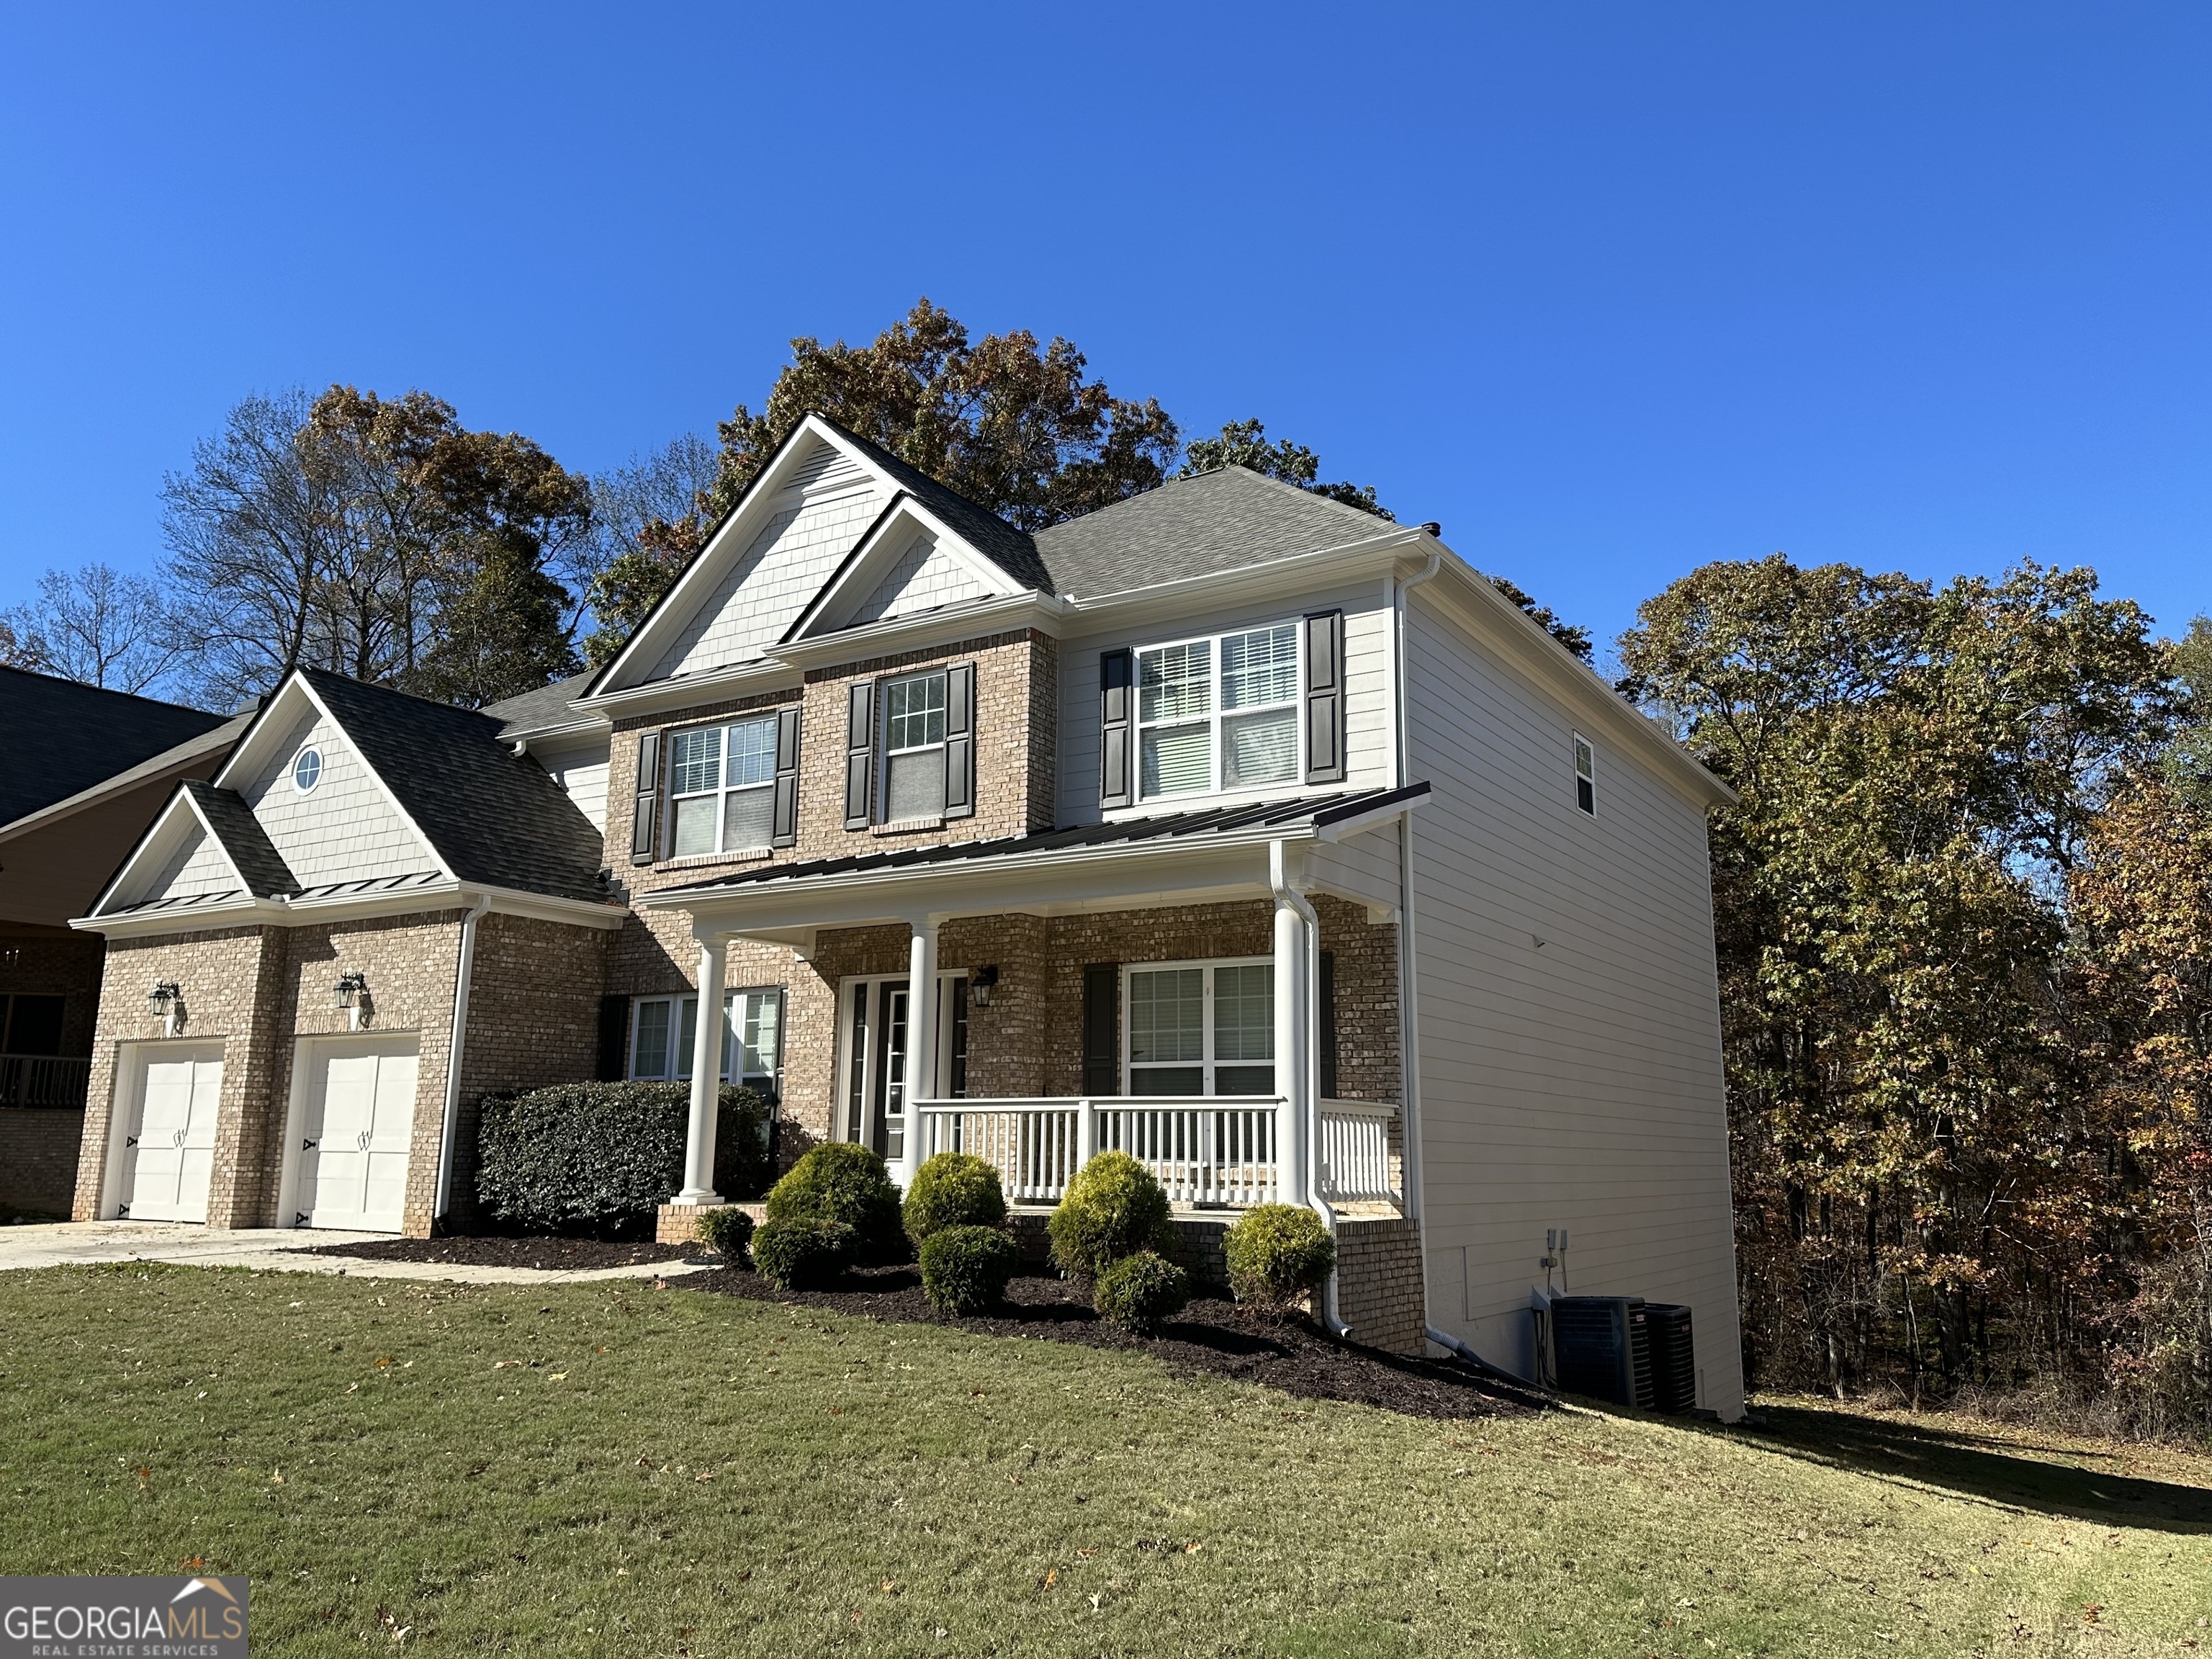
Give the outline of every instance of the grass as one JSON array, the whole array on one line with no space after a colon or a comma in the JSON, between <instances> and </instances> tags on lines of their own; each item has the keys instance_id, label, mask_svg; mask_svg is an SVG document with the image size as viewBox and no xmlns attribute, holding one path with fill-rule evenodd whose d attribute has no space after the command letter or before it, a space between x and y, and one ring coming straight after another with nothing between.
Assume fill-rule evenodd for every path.
<instances>
[{"instance_id":1,"label":"grass","mask_svg":"<svg viewBox=\"0 0 2212 1659\"><path fill-rule=\"evenodd\" d=\"M478 1287L136 1266L0 1274L0 1560L8 1572L172 1572L188 1563L250 1576L258 1654L502 1651L532 1654L1466 1656L2173 1654L2212 1639L2212 1511L2204 1463L2171 1453L2139 1465L2116 1449L1799 1403L1778 1407L1767 1436L1572 1413L1447 1425L1170 1374L1144 1356L859 1319L626 1284Z\"/></svg>"}]
</instances>

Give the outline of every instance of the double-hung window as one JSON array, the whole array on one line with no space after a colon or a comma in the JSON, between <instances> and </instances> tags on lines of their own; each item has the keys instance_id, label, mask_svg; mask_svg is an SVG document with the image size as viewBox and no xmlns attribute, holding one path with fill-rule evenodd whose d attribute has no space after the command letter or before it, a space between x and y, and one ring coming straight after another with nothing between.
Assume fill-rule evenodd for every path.
<instances>
[{"instance_id":1,"label":"double-hung window","mask_svg":"<svg viewBox=\"0 0 2212 1659\"><path fill-rule=\"evenodd\" d=\"M676 857L769 848L773 839L776 767L777 717L772 714L726 725L676 732L670 737L671 854Z\"/></svg>"},{"instance_id":2,"label":"double-hung window","mask_svg":"<svg viewBox=\"0 0 2212 1659\"><path fill-rule=\"evenodd\" d=\"M1273 963L1264 961L1180 963L1127 970L1127 1088L1134 1096L1269 1095L1275 1093Z\"/></svg>"},{"instance_id":3,"label":"double-hung window","mask_svg":"<svg viewBox=\"0 0 2212 1659\"><path fill-rule=\"evenodd\" d=\"M1578 732L1572 734L1576 777L1576 796L1577 807L1586 814L1595 816L1594 750L1591 745Z\"/></svg>"},{"instance_id":4,"label":"double-hung window","mask_svg":"<svg viewBox=\"0 0 2212 1659\"><path fill-rule=\"evenodd\" d=\"M883 821L894 823L940 817L946 806L947 674L942 671L890 680L883 684L885 749Z\"/></svg>"},{"instance_id":5,"label":"double-hung window","mask_svg":"<svg viewBox=\"0 0 2212 1659\"><path fill-rule=\"evenodd\" d=\"M1137 654L1139 793L1146 799L1295 782L1299 774L1298 700L1300 679L1298 627L1289 623L1141 649Z\"/></svg>"},{"instance_id":6,"label":"double-hung window","mask_svg":"<svg viewBox=\"0 0 2212 1659\"><path fill-rule=\"evenodd\" d=\"M781 987L732 991L726 998L721 1072L723 1080L752 1087L774 1098L780 1090L783 995ZM696 1035L697 997L694 994L634 999L629 1073L633 1079L686 1080L691 1076Z\"/></svg>"}]
</instances>

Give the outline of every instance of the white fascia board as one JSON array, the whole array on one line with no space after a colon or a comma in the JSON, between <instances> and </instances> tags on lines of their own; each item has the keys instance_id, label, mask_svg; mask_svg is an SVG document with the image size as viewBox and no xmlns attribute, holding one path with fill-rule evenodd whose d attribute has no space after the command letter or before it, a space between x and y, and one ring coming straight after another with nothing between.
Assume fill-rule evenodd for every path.
<instances>
[{"instance_id":1,"label":"white fascia board","mask_svg":"<svg viewBox=\"0 0 2212 1659\"><path fill-rule=\"evenodd\" d=\"M501 740L526 752L532 745L556 738L605 734L611 729L611 721L603 714L594 714L587 717L556 725L529 729L505 738Z\"/></svg>"},{"instance_id":2,"label":"white fascia board","mask_svg":"<svg viewBox=\"0 0 2212 1659\"><path fill-rule=\"evenodd\" d=\"M166 857L175 845L173 832L179 820L188 817L217 848L241 891L250 893L250 885L238 869L229 850L186 788L179 781L170 798L92 905L88 915L97 917L116 892L124 890L141 866L157 855Z\"/></svg>"},{"instance_id":3,"label":"white fascia board","mask_svg":"<svg viewBox=\"0 0 2212 1659\"><path fill-rule=\"evenodd\" d=\"M1445 553L1438 581L1415 590L1409 599L1417 603L1429 599L1455 600L1462 619L1503 651L1530 678L1549 687L1654 764L1660 777L1702 810L1738 803L1737 792L1698 762L1673 736L1622 698L1589 666L1514 604L1486 576L1438 543L1434 544Z\"/></svg>"},{"instance_id":4,"label":"white fascia board","mask_svg":"<svg viewBox=\"0 0 2212 1659\"><path fill-rule=\"evenodd\" d=\"M759 693L793 688L802 684L802 676L793 666L777 658L761 658L706 673L647 683L642 685L592 696L587 705L608 716L607 730L615 720L639 714L729 701Z\"/></svg>"},{"instance_id":5,"label":"white fascia board","mask_svg":"<svg viewBox=\"0 0 2212 1659\"><path fill-rule=\"evenodd\" d=\"M1425 805L1431 797L1425 792L1418 795L1378 805L1364 811L1319 826L1314 839L1324 843L1334 843L1397 821L1407 812Z\"/></svg>"},{"instance_id":6,"label":"white fascia board","mask_svg":"<svg viewBox=\"0 0 2212 1659\"><path fill-rule=\"evenodd\" d=\"M801 441L811 438L827 443L859 466L885 492L896 492L902 486L870 458L847 442L818 417L810 413L799 423L675 583L593 683L592 694L571 704L576 708L603 705L610 695L626 690L625 677L636 672L640 662L653 661L718 583L731 557L750 544L755 527L773 513L775 501L809 445Z\"/></svg>"},{"instance_id":7,"label":"white fascia board","mask_svg":"<svg viewBox=\"0 0 2212 1659\"><path fill-rule=\"evenodd\" d=\"M489 911L611 931L621 928L628 912L620 906L443 879L436 884L366 895L340 894L300 899L242 899L179 910L73 919L70 927L120 937L216 930L252 921L288 925L349 921L407 914L469 908L480 897L490 899Z\"/></svg>"},{"instance_id":8,"label":"white fascia board","mask_svg":"<svg viewBox=\"0 0 2212 1659\"><path fill-rule=\"evenodd\" d=\"M1018 627L1031 627L1057 635L1061 611L1060 603L1050 595L1021 589L1005 597L957 604L792 643L778 647L778 660L801 669L859 660L939 643L951 644L984 634L1004 632Z\"/></svg>"},{"instance_id":9,"label":"white fascia board","mask_svg":"<svg viewBox=\"0 0 2212 1659\"><path fill-rule=\"evenodd\" d=\"M1099 595L1062 596L1070 635L1140 623L1156 615L1166 618L1184 617L1249 599L1267 599L1381 572L1411 553L1419 552L1429 538L1419 527L1395 526L1377 536L1267 562Z\"/></svg>"},{"instance_id":10,"label":"white fascia board","mask_svg":"<svg viewBox=\"0 0 2212 1659\"><path fill-rule=\"evenodd\" d=\"M889 573L903 550L902 532L927 531L990 591L988 598L1003 598L1026 591L994 562L989 559L910 493L898 495L803 611L778 649L783 649L816 636L821 629L838 628L856 604L864 599Z\"/></svg>"},{"instance_id":11,"label":"white fascia board","mask_svg":"<svg viewBox=\"0 0 2212 1659\"><path fill-rule=\"evenodd\" d=\"M111 939L213 931L255 923L282 921L287 911L280 900L243 897L202 906L111 916L94 915L70 921L71 929L100 933Z\"/></svg>"}]
</instances>

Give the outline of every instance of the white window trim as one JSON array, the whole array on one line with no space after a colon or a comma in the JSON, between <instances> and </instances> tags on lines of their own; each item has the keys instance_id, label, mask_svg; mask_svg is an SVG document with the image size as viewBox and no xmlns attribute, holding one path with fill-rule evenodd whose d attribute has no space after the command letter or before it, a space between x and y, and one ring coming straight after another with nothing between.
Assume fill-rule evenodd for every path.
<instances>
[{"instance_id":1,"label":"white window trim","mask_svg":"<svg viewBox=\"0 0 2212 1659\"><path fill-rule=\"evenodd\" d=\"M665 757L662 763L666 783L661 843L669 852L661 863L675 863L763 854L772 850L774 811L771 799L769 839L753 846L725 848L720 844L726 830L729 795L767 791L771 796L775 787L774 760L779 713L771 709L766 713L754 712L709 722L672 728L663 733ZM769 729L771 763L769 777L763 782L732 786L729 781L729 731L735 726L765 723ZM714 789L679 793L677 789L675 752L678 741L703 732L717 734L717 785ZM714 848L703 853L674 854L678 802L705 799L714 797Z\"/></svg>"},{"instance_id":2,"label":"white window trim","mask_svg":"<svg viewBox=\"0 0 2212 1659\"><path fill-rule=\"evenodd\" d=\"M1249 957L1124 963L1121 973L1121 1071L1124 1097L1135 1098L1133 1082L1138 1063L1132 1059L1134 1036L1131 980L1135 974L1204 969L1202 1027L1204 1059L1200 1061L1142 1062L1143 1069L1181 1069L1197 1063L1202 1066L1202 1083L1210 1082L1218 1065L1244 1066L1263 1063L1251 1060L1217 1061L1215 1055L1214 969L1275 965L1273 956ZM1281 1098L1280 1091L1266 1097L1206 1096L1210 1099ZM1279 1083L1282 1058L1278 1054L1264 1063L1276 1069Z\"/></svg>"},{"instance_id":3,"label":"white window trim","mask_svg":"<svg viewBox=\"0 0 2212 1659\"><path fill-rule=\"evenodd\" d=\"M1591 817L1595 817L1595 747L1580 732L1571 732L1571 754L1573 761L1577 810ZM1590 804L1585 807L1581 801L1581 787L1585 781L1589 784ZM1588 757L1588 770L1584 769L1584 756Z\"/></svg>"},{"instance_id":4,"label":"white window trim","mask_svg":"<svg viewBox=\"0 0 2212 1659\"><path fill-rule=\"evenodd\" d=\"M288 772L295 793L305 796L318 787L328 769L328 758L319 744L309 742L296 751ZM299 781L299 771L301 762L309 755L313 755L315 762L314 777L304 785Z\"/></svg>"},{"instance_id":5,"label":"white window trim","mask_svg":"<svg viewBox=\"0 0 2212 1659\"><path fill-rule=\"evenodd\" d=\"M1131 647L1130 722L1132 805L1127 812L1157 811L1162 803L1195 802L1220 798L1245 799L1306 787L1305 722L1303 714L1306 681L1306 641L1299 617L1279 617L1204 633L1150 641ZM1209 712L1202 718L1208 724L1211 756L1208 788L1147 795L1143 789L1143 742L1146 731L1198 724L1196 718L1148 722L1142 715L1143 660L1146 653L1202 643L1209 647ZM1223 707L1224 641L1229 637L1289 627L1293 637L1293 691L1286 702L1227 710ZM1224 718L1286 708L1291 716L1292 763L1290 776L1278 781L1228 786L1222 781L1227 757L1221 734Z\"/></svg>"},{"instance_id":6,"label":"white window trim","mask_svg":"<svg viewBox=\"0 0 2212 1659\"><path fill-rule=\"evenodd\" d=\"M783 1073L788 1020L787 988L778 984L734 988L726 992L720 1082L743 1085L747 1076L766 1079L769 1093L779 1093L778 1080ZM683 1008L697 1004L695 992L632 996L627 1028L623 1071L628 1080L689 1082L691 1048L681 1043ZM777 1001L776 1065L771 1072L732 1075L732 1062L738 1057L742 1038L741 1028L732 1016L743 997L773 996ZM668 1068L664 1074L646 1077L636 1071L638 1032L643 1009L654 1005L666 1005L670 1009Z\"/></svg>"}]
</instances>

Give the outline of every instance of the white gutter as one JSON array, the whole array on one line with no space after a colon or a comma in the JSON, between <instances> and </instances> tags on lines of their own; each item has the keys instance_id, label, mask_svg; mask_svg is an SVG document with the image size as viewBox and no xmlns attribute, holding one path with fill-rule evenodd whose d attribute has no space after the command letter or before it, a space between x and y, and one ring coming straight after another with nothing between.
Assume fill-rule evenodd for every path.
<instances>
[{"instance_id":1,"label":"white gutter","mask_svg":"<svg viewBox=\"0 0 2212 1659\"><path fill-rule=\"evenodd\" d=\"M442 1220L450 1212L451 1185L467 1016L477 921L491 908L491 896L481 895L462 920L455 994L451 1025L434 1222Z\"/></svg>"},{"instance_id":2,"label":"white gutter","mask_svg":"<svg viewBox=\"0 0 2212 1659\"><path fill-rule=\"evenodd\" d=\"M1305 931L1304 976L1306 1013L1302 1053L1294 1060L1304 1073L1307 1085L1302 1091L1309 1119L1302 1132L1299 1152L1307 1164L1305 1187L1309 1205L1322 1217L1333 1238L1337 1230L1337 1216L1320 1191L1318 1147L1319 1101L1319 926L1317 915L1310 901L1289 879L1286 842L1279 838L1270 844L1269 879L1275 900L1288 906L1298 915ZM1339 1340L1348 1339L1352 1332L1338 1316L1337 1274L1334 1268L1322 1287L1319 1311L1324 1326Z\"/></svg>"}]
</instances>

